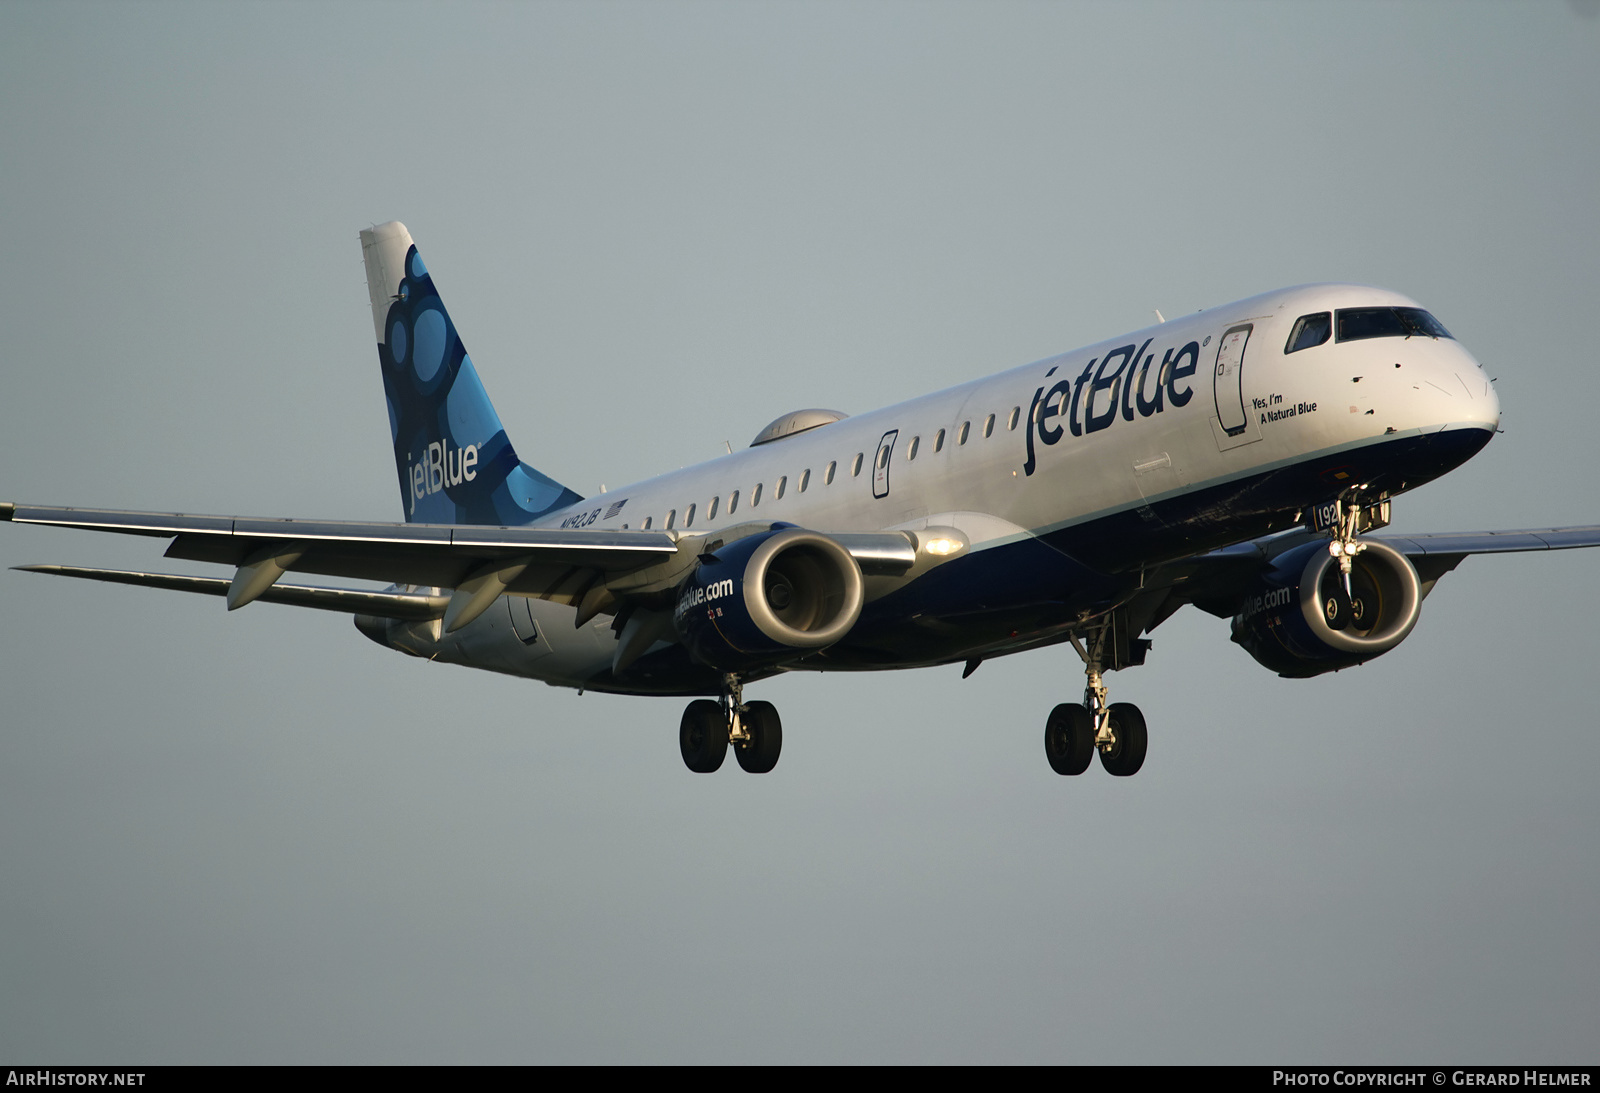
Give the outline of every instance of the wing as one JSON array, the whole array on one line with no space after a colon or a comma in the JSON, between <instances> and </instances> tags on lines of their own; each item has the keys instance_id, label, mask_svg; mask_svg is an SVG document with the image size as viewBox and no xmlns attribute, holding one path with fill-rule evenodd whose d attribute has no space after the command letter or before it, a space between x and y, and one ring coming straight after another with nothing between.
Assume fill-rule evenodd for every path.
<instances>
[{"instance_id":1,"label":"wing","mask_svg":"<svg viewBox=\"0 0 1600 1093\"><path fill-rule=\"evenodd\" d=\"M443 617L446 630L460 629L506 592L576 605L579 625L631 598L648 598L673 590L693 566L708 540L675 532L306 521L0 504L0 520L171 539L166 557L235 566L232 579L54 566L21 567L30 571L225 596L231 610L258 599L396 618ZM902 533L850 533L835 536L868 572L901 573L915 561L915 543ZM427 593L366 591L275 584L286 571L385 582L392 585L453 590L448 598ZM716 537L729 540L769 525L721 530Z\"/></svg>"},{"instance_id":2,"label":"wing","mask_svg":"<svg viewBox=\"0 0 1600 1093\"><path fill-rule=\"evenodd\" d=\"M1147 632L1189 602L1218 617L1231 617L1255 580L1278 555L1324 535L1301 529L1183 559L1151 570L1144 589L1131 606L1133 616ZM1437 580L1470 555L1600 547L1600 525L1551 528L1371 536L1404 554L1415 567L1426 594Z\"/></svg>"},{"instance_id":3,"label":"wing","mask_svg":"<svg viewBox=\"0 0 1600 1093\"><path fill-rule=\"evenodd\" d=\"M1600 526L1576 526L1556 528L1421 534L1408 536L1388 535L1373 536L1407 555L1423 581L1424 593L1431 590L1432 583L1470 555L1572 549L1600 546Z\"/></svg>"}]
</instances>

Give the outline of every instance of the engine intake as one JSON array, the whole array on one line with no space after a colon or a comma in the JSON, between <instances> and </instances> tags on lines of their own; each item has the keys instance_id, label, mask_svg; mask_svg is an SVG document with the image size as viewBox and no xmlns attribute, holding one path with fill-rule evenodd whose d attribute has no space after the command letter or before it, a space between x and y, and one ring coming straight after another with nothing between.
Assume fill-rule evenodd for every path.
<instances>
[{"instance_id":1,"label":"engine intake","mask_svg":"<svg viewBox=\"0 0 1600 1093\"><path fill-rule=\"evenodd\" d=\"M1422 593L1420 580L1408 557L1381 541L1369 540L1354 558L1348 607L1343 602L1341 572L1325 541L1310 543L1280 555L1232 620L1232 638L1263 665L1285 677L1302 678L1359 664L1391 650L1410 634L1419 617Z\"/></svg>"},{"instance_id":2,"label":"engine intake","mask_svg":"<svg viewBox=\"0 0 1600 1093\"><path fill-rule=\"evenodd\" d=\"M783 528L746 537L708 554L680 589L673 619L679 637L694 658L721 671L739 671L789 660L834 644L854 627L865 601L860 567L842 545L824 535L798 528Z\"/></svg>"}]
</instances>

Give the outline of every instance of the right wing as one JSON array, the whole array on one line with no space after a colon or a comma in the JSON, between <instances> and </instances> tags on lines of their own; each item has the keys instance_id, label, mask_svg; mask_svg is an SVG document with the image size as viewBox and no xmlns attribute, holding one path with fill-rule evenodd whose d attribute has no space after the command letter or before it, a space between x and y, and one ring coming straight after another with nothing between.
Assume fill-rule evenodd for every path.
<instances>
[{"instance_id":1,"label":"right wing","mask_svg":"<svg viewBox=\"0 0 1600 1093\"><path fill-rule=\"evenodd\" d=\"M1215 550L1154 568L1145 581L1149 591L1140 597L1138 618L1145 619L1144 630L1152 629L1186 603L1192 603L1211 614L1226 618L1233 615L1246 591L1277 555L1326 535L1301 529ZM1407 557L1416 569L1426 595L1435 581L1471 555L1600 547L1600 526L1574 526L1557 528L1363 536L1386 543Z\"/></svg>"}]
</instances>

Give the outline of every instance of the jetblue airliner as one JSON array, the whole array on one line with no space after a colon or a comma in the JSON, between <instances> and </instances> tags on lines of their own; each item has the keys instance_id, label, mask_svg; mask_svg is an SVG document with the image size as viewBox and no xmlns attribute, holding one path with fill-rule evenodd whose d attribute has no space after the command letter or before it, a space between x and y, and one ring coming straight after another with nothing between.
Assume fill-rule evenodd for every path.
<instances>
[{"instance_id":1,"label":"jetblue airliner","mask_svg":"<svg viewBox=\"0 0 1600 1093\"><path fill-rule=\"evenodd\" d=\"M231 578L34 565L30 571L224 596L230 611L259 600L349 613L367 638L411 655L604 692L692 696L680 720L680 753L692 772L717 771L730 747L744 771L771 772L783 743L775 707L743 696L746 685L788 670L862 671L962 664L968 676L987 658L1067 643L1085 665L1084 702L1058 704L1045 720L1045 756L1058 774L1082 774L1095 756L1112 776L1137 773L1147 752L1147 726L1136 705L1110 702L1105 673L1144 663L1152 630L1186 604L1232 621L1232 640L1280 676L1307 677L1358 664L1392 650L1413 631L1424 596L1468 554L1600 545L1600 527L1397 537L1370 534L1388 523L1392 498L1460 466L1496 434L1500 406L1483 368L1430 312L1398 293L1354 284L1312 284L1254 296L867 414L807 408L779 416L738 453L587 498L520 460L406 228L394 221L360 233L405 522L345 523L0 505L9 521L170 538L166 557L233 567ZM289 571L386 583L383 591L279 582Z\"/></svg>"}]
</instances>

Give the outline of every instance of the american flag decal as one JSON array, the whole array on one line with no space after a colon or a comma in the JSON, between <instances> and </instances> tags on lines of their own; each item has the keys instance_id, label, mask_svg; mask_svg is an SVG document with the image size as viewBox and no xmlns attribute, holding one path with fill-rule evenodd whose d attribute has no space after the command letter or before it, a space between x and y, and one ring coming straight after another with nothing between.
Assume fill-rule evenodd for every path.
<instances>
[{"instance_id":1,"label":"american flag decal","mask_svg":"<svg viewBox=\"0 0 1600 1093\"><path fill-rule=\"evenodd\" d=\"M625 498L615 502L606 510L604 519L609 520L617 515L622 509L626 503L627 499Z\"/></svg>"}]
</instances>

